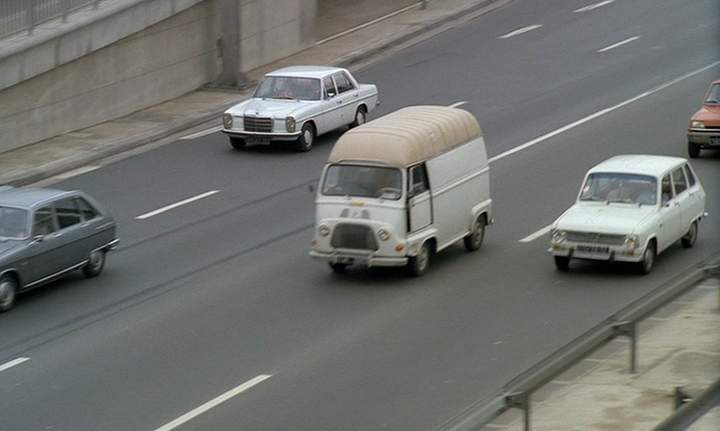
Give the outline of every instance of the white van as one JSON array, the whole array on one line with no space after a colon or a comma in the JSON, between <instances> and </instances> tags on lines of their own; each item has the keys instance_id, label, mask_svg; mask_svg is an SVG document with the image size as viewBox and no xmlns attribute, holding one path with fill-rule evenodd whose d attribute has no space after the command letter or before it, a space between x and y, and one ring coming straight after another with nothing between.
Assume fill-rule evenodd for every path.
<instances>
[{"instance_id":1,"label":"white van","mask_svg":"<svg viewBox=\"0 0 720 431\"><path fill-rule=\"evenodd\" d=\"M426 272L431 255L462 239L469 251L477 250L482 244L486 226L492 223L488 162L481 128L473 115L461 109L436 106L415 106L401 109L344 133L334 146L321 177L316 200L316 227L310 256L327 261L335 272L342 272L350 263L368 266L407 266L411 274L418 276Z\"/></svg>"}]
</instances>

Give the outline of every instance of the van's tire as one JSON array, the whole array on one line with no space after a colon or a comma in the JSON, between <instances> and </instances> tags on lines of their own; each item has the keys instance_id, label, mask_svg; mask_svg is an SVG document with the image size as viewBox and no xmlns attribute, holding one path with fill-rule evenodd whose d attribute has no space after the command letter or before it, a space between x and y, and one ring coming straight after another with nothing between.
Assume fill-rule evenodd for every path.
<instances>
[{"instance_id":1,"label":"van's tire","mask_svg":"<svg viewBox=\"0 0 720 431\"><path fill-rule=\"evenodd\" d=\"M487 219L484 213L477 218L473 224L472 232L463 238L464 245L467 251L472 252L480 249L485 235L485 229L487 225Z\"/></svg>"},{"instance_id":2,"label":"van's tire","mask_svg":"<svg viewBox=\"0 0 720 431\"><path fill-rule=\"evenodd\" d=\"M345 273L347 269L348 265L349 264L343 263L337 263L329 262L330 267L334 273Z\"/></svg>"},{"instance_id":3,"label":"van's tire","mask_svg":"<svg viewBox=\"0 0 720 431\"><path fill-rule=\"evenodd\" d=\"M426 241L422 246L417 255L409 258L407 266L407 270L409 274L414 277L419 277L423 275L427 272L429 265L431 256L431 252L430 245Z\"/></svg>"},{"instance_id":4,"label":"van's tire","mask_svg":"<svg viewBox=\"0 0 720 431\"><path fill-rule=\"evenodd\" d=\"M692 142L688 141L688 154L690 158L698 158L700 155L701 150L700 145Z\"/></svg>"},{"instance_id":5,"label":"van's tire","mask_svg":"<svg viewBox=\"0 0 720 431\"><path fill-rule=\"evenodd\" d=\"M697 239L698 233L698 225L697 221L693 221L688 231L681 239L681 243L684 248L692 248L695 243Z\"/></svg>"},{"instance_id":6,"label":"van's tire","mask_svg":"<svg viewBox=\"0 0 720 431\"><path fill-rule=\"evenodd\" d=\"M236 137L229 137L229 141L232 148L237 151L240 151L246 148L247 143L246 143L245 139Z\"/></svg>"},{"instance_id":7,"label":"van's tire","mask_svg":"<svg viewBox=\"0 0 720 431\"><path fill-rule=\"evenodd\" d=\"M15 276L11 274L4 274L0 279L0 312L5 312L11 309L14 305L17 292L18 288L18 284L17 280Z\"/></svg>"},{"instance_id":8,"label":"van's tire","mask_svg":"<svg viewBox=\"0 0 720 431\"><path fill-rule=\"evenodd\" d=\"M316 131L314 125L310 122L306 122L302 127L300 135L297 140L295 144L295 150L299 152L307 152L311 150L315 140L316 136Z\"/></svg>"},{"instance_id":9,"label":"van's tire","mask_svg":"<svg viewBox=\"0 0 720 431\"><path fill-rule=\"evenodd\" d=\"M569 266L571 258L567 256L554 256L554 260L556 268L560 271L564 272L569 270Z\"/></svg>"},{"instance_id":10,"label":"van's tire","mask_svg":"<svg viewBox=\"0 0 720 431\"><path fill-rule=\"evenodd\" d=\"M367 121L367 110L364 105L362 105L357 108L355 115L354 120L348 127L353 128L363 124Z\"/></svg>"},{"instance_id":11,"label":"van's tire","mask_svg":"<svg viewBox=\"0 0 720 431\"><path fill-rule=\"evenodd\" d=\"M650 241L647 246L642 258L637 267L638 272L642 275L646 275L650 273L654 266L656 258L656 246L654 241Z\"/></svg>"},{"instance_id":12,"label":"van's tire","mask_svg":"<svg viewBox=\"0 0 720 431\"><path fill-rule=\"evenodd\" d=\"M97 250L90 253L88 257L88 261L82 269L83 273L86 278L90 278L97 277L102 271L104 267L106 259L106 250Z\"/></svg>"}]
</instances>

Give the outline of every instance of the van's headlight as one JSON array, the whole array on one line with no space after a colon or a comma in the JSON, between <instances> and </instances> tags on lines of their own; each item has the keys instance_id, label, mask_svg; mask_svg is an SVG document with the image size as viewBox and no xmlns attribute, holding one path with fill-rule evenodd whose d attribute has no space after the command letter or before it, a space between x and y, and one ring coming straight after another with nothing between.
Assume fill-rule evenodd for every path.
<instances>
[{"instance_id":1,"label":"van's headlight","mask_svg":"<svg viewBox=\"0 0 720 431\"><path fill-rule=\"evenodd\" d=\"M231 114L227 113L226 113L224 114L223 115L223 125L225 129L232 129L233 123L233 118Z\"/></svg>"},{"instance_id":2,"label":"van's headlight","mask_svg":"<svg viewBox=\"0 0 720 431\"><path fill-rule=\"evenodd\" d=\"M296 122L295 118L294 118L290 116L286 117L285 122L287 132L291 133L295 132L296 128Z\"/></svg>"},{"instance_id":3,"label":"van's headlight","mask_svg":"<svg viewBox=\"0 0 720 431\"><path fill-rule=\"evenodd\" d=\"M385 229L384 228L380 228L377 232L378 237L383 241L387 241L390 237L390 233Z\"/></svg>"},{"instance_id":4,"label":"van's headlight","mask_svg":"<svg viewBox=\"0 0 720 431\"><path fill-rule=\"evenodd\" d=\"M704 122L695 120L691 121L691 128L705 128Z\"/></svg>"},{"instance_id":5,"label":"van's headlight","mask_svg":"<svg viewBox=\"0 0 720 431\"><path fill-rule=\"evenodd\" d=\"M318 234L323 237L327 237L330 233L330 227L324 224L320 224L322 225L318 226Z\"/></svg>"},{"instance_id":6,"label":"van's headlight","mask_svg":"<svg viewBox=\"0 0 720 431\"><path fill-rule=\"evenodd\" d=\"M625 245L628 249L633 250L639 245L639 239L637 235L627 235L625 239Z\"/></svg>"},{"instance_id":7,"label":"van's headlight","mask_svg":"<svg viewBox=\"0 0 720 431\"><path fill-rule=\"evenodd\" d=\"M566 232L561 230L553 230L551 238L552 243L556 243L556 244L564 242L566 239Z\"/></svg>"}]
</instances>

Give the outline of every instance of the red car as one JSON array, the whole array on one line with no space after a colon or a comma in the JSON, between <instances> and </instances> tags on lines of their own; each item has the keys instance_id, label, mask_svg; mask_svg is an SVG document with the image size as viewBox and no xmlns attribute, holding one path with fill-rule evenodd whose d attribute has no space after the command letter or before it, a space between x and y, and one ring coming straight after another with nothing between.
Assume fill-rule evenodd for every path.
<instances>
[{"instance_id":1,"label":"red car","mask_svg":"<svg viewBox=\"0 0 720 431\"><path fill-rule=\"evenodd\" d=\"M720 148L720 80L712 83L707 93L702 107L691 117L688 128L688 153L691 158L695 158L699 156L702 149Z\"/></svg>"}]
</instances>

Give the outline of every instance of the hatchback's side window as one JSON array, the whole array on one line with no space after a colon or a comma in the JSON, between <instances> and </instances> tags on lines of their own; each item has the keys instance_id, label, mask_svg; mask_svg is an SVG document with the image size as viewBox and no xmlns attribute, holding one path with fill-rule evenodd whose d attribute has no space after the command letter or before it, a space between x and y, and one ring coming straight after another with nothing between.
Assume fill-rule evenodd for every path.
<instances>
[{"instance_id":1,"label":"hatchback's side window","mask_svg":"<svg viewBox=\"0 0 720 431\"><path fill-rule=\"evenodd\" d=\"M688 179L689 187L693 187L696 183L696 180L692 171L689 167L688 165L684 165L684 170Z\"/></svg>"},{"instance_id":2,"label":"hatchback's side window","mask_svg":"<svg viewBox=\"0 0 720 431\"><path fill-rule=\"evenodd\" d=\"M83 198L77 197L75 200L78 206L80 214L82 215L84 221L88 221L97 217L98 217L99 213L92 205Z\"/></svg>"},{"instance_id":3,"label":"hatchback's side window","mask_svg":"<svg viewBox=\"0 0 720 431\"><path fill-rule=\"evenodd\" d=\"M54 206L59 229L63 229L82 223L82 218L80 212L76 204L75 198L67 198L57 201Z\"/></svg>"},{"instance_id":4,"label":"hatchback's side window","mask_svg":"<svg viewBox=\"0 0 720 431\"><path fill-rule=\"evenodd\" d=\"M51 207L44 207L36 211L34 215L33 226L33 235L47 235L52 233L57 230L54 219L53 212Z\"/></svg>"},{"instance_id":5,"label":"hatchback's side window","mask_svg":"<svg viewBox=\"0 0 720 431\"><path fill-rule=\"evenodd\" d=\"M339 72L333 75L338 89L338 93L343 93L354 89L353 83L349 79L344 72Z\"/></svg>"},{"instance_id":6,"label":"hatchback's side window","mask_svg":"<svg viewBox=\"0 0 720 431\"><path fill-rule=\"evenodd\" d=\"M661 185L662 204L664 204L671 200L673 197L672 183L671 182L670 175L668 174L663 177Z\"/></svg>"},{"instance_id":7,"label":"hatchback's side window","mask_svg":"<svg viewBox=\"0 0 720 431\"><path fill-rule=\"evenodd\" d=\"M673 182L675 189L676 196L682 193L687 189L687 184L682 168L676 168L672 173Z\"/></svg>"},{"instance_id":8,"label":"hatchback's side window","mask_svg":"<svg viewBox=\"0 0 720 431\"><path fill-rule=\"evenodd\" d=\"M410 197L415 196L424 192L428 190L429 186L425 169L424 165L418 165L411 168L410 173Z\"/></svg>"},{"instance_id":9,"label":"hatchback's side window","mask_svg":"<svg viewBox=\"0 0 720 431\"><path fill-rule=\"evenodd\" d=\"M329 98L335 96L337 93L335 87L335 85L331 77L328 76L323 78L322 83L323 81L323 86L326 97Z\"/></svg>"}]
</instances>

